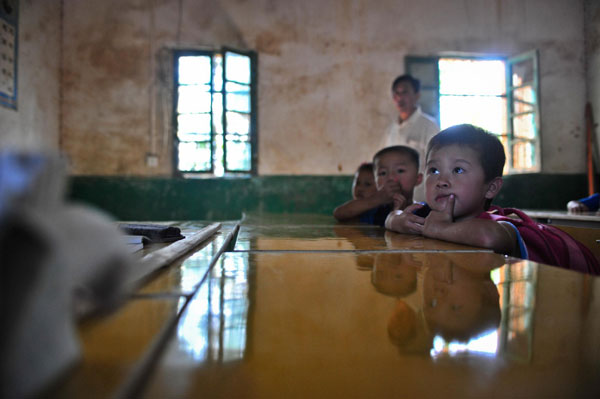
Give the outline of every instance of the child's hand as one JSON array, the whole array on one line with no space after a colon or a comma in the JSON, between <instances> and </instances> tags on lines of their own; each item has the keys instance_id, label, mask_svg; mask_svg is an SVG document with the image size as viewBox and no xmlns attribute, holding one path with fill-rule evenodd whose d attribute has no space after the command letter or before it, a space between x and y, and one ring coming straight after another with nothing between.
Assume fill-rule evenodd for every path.
<instances>
[{"instance_id":1,"label":"child's hand","mask_svg":"<svg viewBox=\"0 0 600 399\"><path fill-rule=\"evenodd\" d=\"M449 196L447 201L443 210L439 211L432 210L427 217L424 224L423 229L423 235L428 237L437 238L439 237L439 234L444 228L453 223L454 219L453 217L455 202L455 197L453 194Z\"/></svg>"},{"instance_id":2,"label":"child's hand","mask_svg":"<svg viewBox=\"0 0 600 399\"><path fill-rule=\"evenodd\" d=\"M394 211L399 210L403 210L406 205L407 202L405 197L402 194L396 193L394 194L393 195L393 209Z\"/></svg>"},{"instance_id":3,"label":"child's hand","mask_svg":"<svg viewBox=\"0 0 600 399\"><path fill-rule=\"evenodd\" d=\"M387 217L385 223L385 227L390 230L406 234L422 234L425 221L425 218L416 215L412 212L424 206L421 204L413 204L402 210L393 210Z\"/></svg>"},{"instance_id":4,"label":"child's hand","mask_svg":"<svg viewBox=\"0 0 600 399\"><path fill-rule=\"evenodd\" d=\"M386 182L383 187L379 190L377 195L383 202L381 203L391 203L394 199L394 195L401 192L401 186L398 182L392 181L390 182Z\"/></svg>"}]
</instances>

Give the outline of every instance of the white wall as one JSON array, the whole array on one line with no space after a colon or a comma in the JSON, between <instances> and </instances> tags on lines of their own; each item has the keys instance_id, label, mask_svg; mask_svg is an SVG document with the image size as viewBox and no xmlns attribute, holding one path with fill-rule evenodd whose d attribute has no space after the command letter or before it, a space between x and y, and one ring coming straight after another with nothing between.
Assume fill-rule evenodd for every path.
<instances>
[{"instance_id":1,"label":"white wall","mask_svg":"<svg viewBox=\"0 0 600 399\"><path fill-rule=\"evenodd\" d=\"M171 78L150 55L172 47L219 47L223 45L258 51L259 61L259 174L351 174L359 162L369 159L376 149L373 138L379 137L395 114L388 91L391 80L403 71L406 54L429 55L445 52L493 53L507 56L533 49L540 50L541 78L541 120L544 172L571 173L584 172L584 108L586 97L583 0L378 0L302 0L205 0L180 2L176 0L108 0L101 2L64 0L63 148L71 157L75 174L113 174L168 175L171 171L171 148L168 115L160 104ZM159 167L148 168L144 157L149 151L159 154Z\"/></svg>"},{"instance_id":2,"label":"white wall","mask_svg":"<svg viewBox=\"0 0 600 399\"><path fill-rule=\"evenodd\" d=\"M18 110L0 107L0 148L14 148L42 150L57 150L59 146L59 76L60 54L60 0L20 0L20 7L18 49Z\"/></svg>"}]
</instances>

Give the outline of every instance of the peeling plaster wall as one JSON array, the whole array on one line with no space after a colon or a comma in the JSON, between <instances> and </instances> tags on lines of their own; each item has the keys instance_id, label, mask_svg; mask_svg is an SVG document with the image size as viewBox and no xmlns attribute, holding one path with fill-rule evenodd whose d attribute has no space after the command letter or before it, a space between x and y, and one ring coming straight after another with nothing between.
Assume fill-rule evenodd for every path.
<instances>
[{"instance_id":1,"label":"peeling plaster wall","mask_svg":"<svg viewBox=\"0 0 600 399\"><path fill-rule=\"evenodd\" d=\"M600 120L600 3L596 0L585 0L585 28L586 50L586 57L587 87L587 100L591 103L594 120L597 125ZM596 146L597 152L600 143L599 130L595 128Z\"/></svg>"},{"instance_id":2,"label":"peeling plaster wall","mask_svg":"<svg viewBox=\"0 0 600 399\"><path fill-rule=\"evenodd\" d=\"M110 0L99 2L64 0L63 149L70 155L74 174L171 175L171 145L169 127L169 96L170 74L166 49L177 47L190 48L230 46L235 48L257 50L259 59L259 174L351 174L359 163L370 158L377 141L395 114L389 93L389 86L394 77L403 72L405 54L431 55L443 52L493 53L507 56L537 48L540 52L541 78L541 121L544 172L575 173L584 171L584 107L586 99L584 36L584 0L379 0L342 0L323 2L319 0L210 0L188 1L166 0ZM159 155L159 167L150 168L144 163L147 152Z\"/></svg>"},{"instance_id":3,"label":"peeling plaster wall","mask_svg":"<svg viewBox=\"0 0 600 399\"><path fill-rule=\"evenodd\" d=\"M17 111L0 106L0 148L15 148L50 151L59 149L59 77L60 55L60 0L21 0L19 12L18 51L18 84Z\"/></svg>"}]
</instances>

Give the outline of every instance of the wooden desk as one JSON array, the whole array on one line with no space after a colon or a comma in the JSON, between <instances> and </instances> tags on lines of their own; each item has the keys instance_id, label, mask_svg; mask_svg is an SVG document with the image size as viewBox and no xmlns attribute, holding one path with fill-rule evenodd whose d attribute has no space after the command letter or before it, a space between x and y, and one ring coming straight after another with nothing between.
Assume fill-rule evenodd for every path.
<instances>
[{"instance_id":1,"label":"wooden desk","mask_svg":"<svg viewBox=\"0 0 600 399\"><path fill-rule=\"evenodd\" d=\"M339 226L330 219L288 225L282 217L265 223L253 218L242 223L234 249L223 253L211 268L206 266L218 247L218 237L156 276L130 303L112 315L81 326L84 359L50 395L57 397L141 397L145 398L252 397L599 397L600 361L600 279L536 263L509 258L470 247L448 247L436 241L390 233L368 226Z\"/></svg>"},{"instance_id":2,"label":"wooden desk","mask_svg":"<svg viewBox=\"0 0 600 399\"><path fill-rule=\"evenodd\" d=\"M536 221L546 224L551 224L559 226L566 226L590 228L600 228L600 215L595 212L589 212L577 214L569 213L565 211L550 211L528 210L523 211Z\"/></svg>"}]
</instances>

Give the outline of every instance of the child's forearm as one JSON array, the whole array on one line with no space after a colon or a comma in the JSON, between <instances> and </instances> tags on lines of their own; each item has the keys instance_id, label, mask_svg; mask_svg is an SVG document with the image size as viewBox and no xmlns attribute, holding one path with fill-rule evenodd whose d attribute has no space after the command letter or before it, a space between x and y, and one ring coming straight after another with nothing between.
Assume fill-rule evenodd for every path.
<instances>
[{"instance_id":1,"label":"child's forearm","mask_svg":"<svg viewBox=\"0 0 600 399\"><path fill-rule=\"evenodd\" d=\"M464 221L454 222L439 222L429 223L426 221L423 231L424 236L437 239L478 247L490 249L497 253L515 256L519 256L516 234L510 227L494 221L479 219L469 219Z\"/></svg>"},{"instance_id":2,"label":"child's forearm","mask_svg":"<svg viewBox=\"0 0 600 399\"><path fill-rule=\"evenodd\" d=\"M413 212L423 206L419 204L413 204L403 210L395 210L388 215L385 222L386 229L400 233L407 234L422 234L425 218L416 215Z\"/></svg>"},{"instance_id":3,"label":"child's forearm","mask_svg":"<svg viewBox=\"0 0 600 399\"><path fill-rule=\"evenodd\" d=\"M339 206L334 210L333 215L338 221L342 221L351 219L355 218L359 216L363 213L386 203L380 198L374 196L369 198L359 199L354 199L347 202Z\"/></svg>"}]
</instances>

